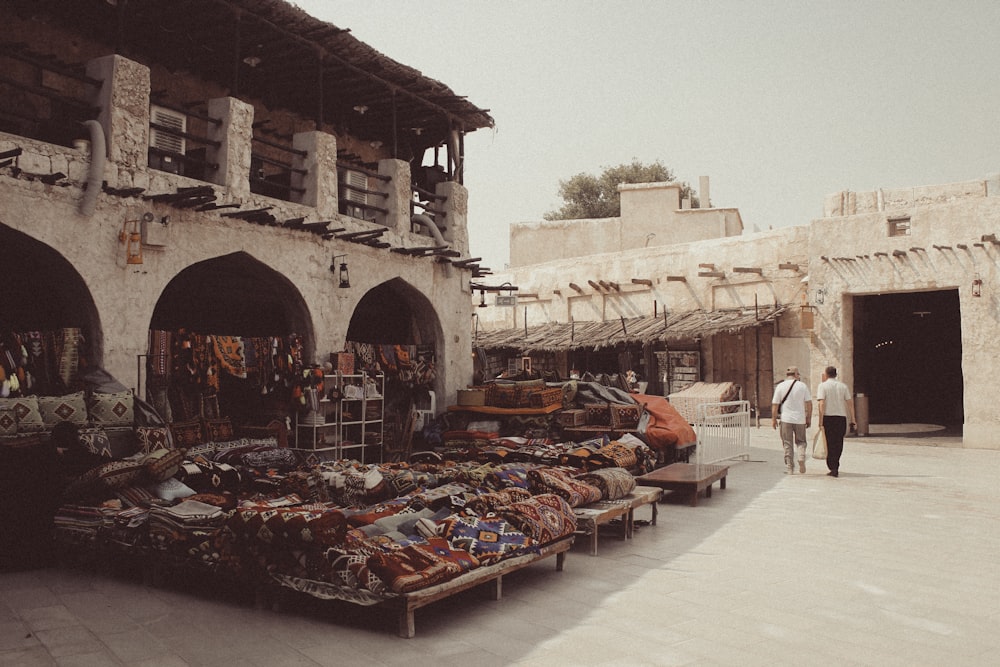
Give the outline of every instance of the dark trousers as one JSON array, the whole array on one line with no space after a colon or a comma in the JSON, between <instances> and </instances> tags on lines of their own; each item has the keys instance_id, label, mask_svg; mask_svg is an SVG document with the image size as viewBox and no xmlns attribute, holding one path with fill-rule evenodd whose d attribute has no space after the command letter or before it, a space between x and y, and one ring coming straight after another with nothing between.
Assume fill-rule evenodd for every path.
<instances>
[{"instance_id":1,"label":"dark trousers","mask_svg":"<svg viewBox=\"0 0 1000 667\"><path fill-rule=\"evenodd\" d=\"M825 415L823 419L823 426L827 443L828 454L827 457L827 465L829 470L835 472L839 472L840 459L843 452L844 440L847 428L847 418L843 416L835 416Z\"/></svg>"}]
</instances>

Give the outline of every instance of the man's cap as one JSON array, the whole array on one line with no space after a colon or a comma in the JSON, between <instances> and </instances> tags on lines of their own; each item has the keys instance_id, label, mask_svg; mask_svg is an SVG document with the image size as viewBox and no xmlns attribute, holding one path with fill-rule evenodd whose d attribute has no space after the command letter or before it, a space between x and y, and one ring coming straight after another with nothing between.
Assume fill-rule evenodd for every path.
<instances>
[{"instance_id":1,"label":"man's cap","mask_svg":"<svg viewBox=\"0 0 1000 667\"><path fill-rule=\"evenodd\" d=\"M799 374L799 370L797 366L789 366L786 371L786 375L795 375Z\"/></svg>"}]
</instances>

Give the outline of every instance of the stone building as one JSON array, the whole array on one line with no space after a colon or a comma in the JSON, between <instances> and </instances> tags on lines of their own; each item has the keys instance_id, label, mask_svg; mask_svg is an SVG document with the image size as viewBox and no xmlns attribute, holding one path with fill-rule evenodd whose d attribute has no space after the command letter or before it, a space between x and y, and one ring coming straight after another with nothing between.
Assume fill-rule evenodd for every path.
<instances>
[{"instance_id":1,"label":"stone building","mask_svg":"<svg viewBox=\"0 0 1000 667\"><path fill-rule=\"evenodd\" d=\"M603 364L602 372L619 372L621 362L641 368L655 391L669 393L672 379L663 362L672 350L698 353L700 381L739 383L746 397L767 415L772 388L788 365L798 365L814 392L824 366L837 365L841 376L861 397L872 423L925 423L961 427L966 447L1000 448L1000 417L991 400L1000 384L988 346L998 330L1000 315L1000 231L1000 176L977 181L869 192L840 192L826 198L823 217L802 225L743 235L738 215L721 209L679 209L676 185L623 186L621 219L546 222L511 225L511 270L474 284L474 302L489 305L476 311L476 342L481 358L499 360L524 354L546 358L558 373L572 365ZM547 260L537 255L538 248L557 248L558 256ZM562 335L554 323L573 326L576 336ZM644 200L641 209L633 199L658 194L659 204ZM487 302L486 295L500 295L503 306ZM651 318L664 321L659 330L648 328Z\"/></svg>"},{"instance_id":2,"label":"stone building","mask_svg":"<svg viewBox=\"0 0 1000 667\"><path fill-rule=\"evenodd\" d=\"M471 379L470 283L482 269L468 257L467 192L462 183L464 134L494 124L490 116L442 84L382 55L349 34L280 0L214 0L198 3L70 1L2 3L0 9L0 251L6 269L0 296L0 332L78 329L90 363L142 392L151 329L242 336L300 336L303 364L323 363L349 343L419 345L429 350L437 372L430 384L443 401Z\"/></svg>"}]
</instances>

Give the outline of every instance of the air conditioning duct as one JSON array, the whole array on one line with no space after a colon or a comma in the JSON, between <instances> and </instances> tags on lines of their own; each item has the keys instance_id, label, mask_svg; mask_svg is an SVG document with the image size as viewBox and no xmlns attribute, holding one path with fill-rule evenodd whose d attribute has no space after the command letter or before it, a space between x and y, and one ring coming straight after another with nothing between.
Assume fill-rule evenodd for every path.
<instances>
[{"instance_id":1,"label":"air conditioning duct","mask_svg":"<svg viewBox=\"0 0 1000 667\"><path fill-rule=\"evenodd\" d=\"M183 136L175 133L186 133L186 116L178 112L151 104L150 113L151 124L159 125L175 132L170 132L153 127L150 128L150 134L149 143L151 147L164 151L181 155L186 155L186 141Z\"/></svg>"},{"instance_id":2,"label":"air conditioning duct","mask_svg":"<svg viewBox=\"0 0 1000 667\"><path fill-rule=\"evenodd\" d=\"M368 188L368 176L362 172L353 170L345 170L343 177L343 183L350 187L343 188L344 192L343 199L347 202L346 213L352 217L362 219L366 218L364 206L368 205L369 201ZM352 204L359 204L362 206L356 206Z\"/></svg>"}]
</instances>

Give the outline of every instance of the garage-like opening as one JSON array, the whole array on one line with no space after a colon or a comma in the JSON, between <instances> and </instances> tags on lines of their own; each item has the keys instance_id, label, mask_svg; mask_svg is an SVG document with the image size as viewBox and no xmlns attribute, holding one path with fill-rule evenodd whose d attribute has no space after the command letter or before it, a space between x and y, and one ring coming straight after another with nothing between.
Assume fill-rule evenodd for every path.
<instances>
[{"instance_id":1,"label":"garage-like opening","mask_svg":"<svg viewBox=\"0 0 1000 667\"><path fill-rule=\"evenodd\" d=\"M964 420L960 301L957 289L947 290L860 296L854 296L854 362L855 392L866 394L869 404L869 419L872 424L936 424L959 430Z\"/></svg>"},{"instance_id":2,"label":"garage-like opening","mask_svg":"<svg viewBox=\"0 0 1000 667\"><path fill-rule=\"evenodd\" d=\"M29 358L35 365L34 383L30 388L30 393L59 395L77 389L77 377L68 375L65 368L59 373L57 360L51 358L53 350L45 349L50 346L62 348L68 331L79 330L79 336L72 335L78 347L73 354L76 370L84 371L88 366L101 366L103 362L103 336L95 304L88 288L79 273L62 255L48 245L0 223L0 248L4 249L4 269L3 286L0 290L0 332L6 341L3 345L13 345L13 333L28 348ZM26 343L21 334L31 333L33 343Z\"/></svg>"},{"instance_id":3,"label":"garage-like opening","mask_svg":"<svg viewBox=\"0 0 1000 667\"><path fill-rule=\"evenodd\" d=\"M152 314L146 382L148 399L166 421L175 422L202 417L228 418L236 425L256 425L287 416L295 376L314 356L314 337L305 303L298 290L286 277L245 253L240 252L200 262L183 270L166 286ZM220 355L220 339L229 347Z\"/></svg>"}]
</instances>

